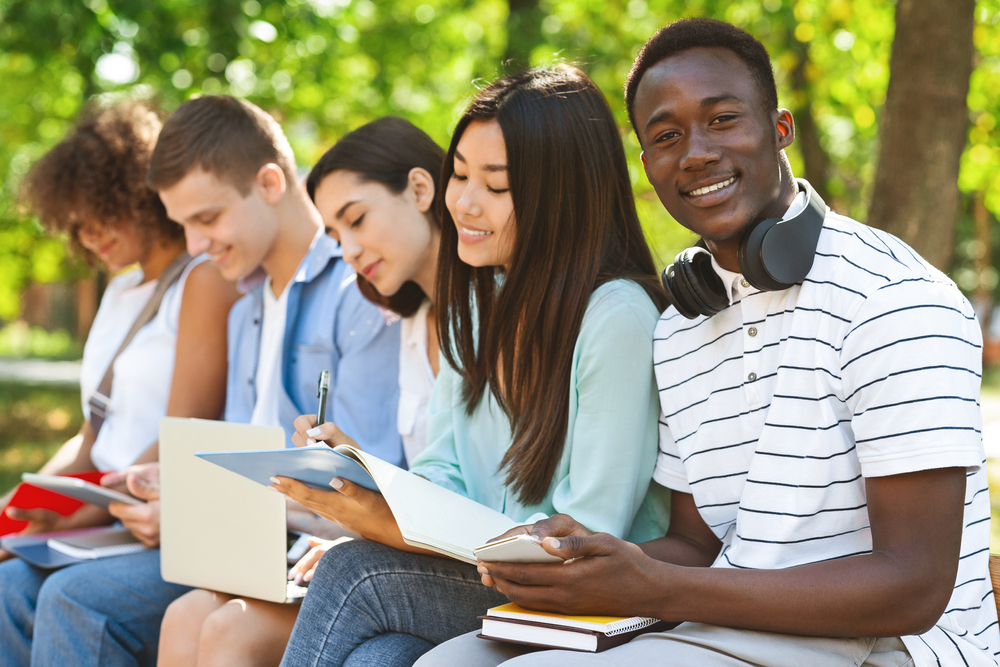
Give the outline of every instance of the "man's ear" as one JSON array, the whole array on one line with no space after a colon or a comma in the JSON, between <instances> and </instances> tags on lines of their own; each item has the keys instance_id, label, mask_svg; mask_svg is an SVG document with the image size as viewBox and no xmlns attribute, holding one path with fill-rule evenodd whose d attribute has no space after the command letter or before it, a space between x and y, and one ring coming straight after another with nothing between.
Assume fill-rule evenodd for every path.
<instances>
[{"instance_id":1,"label":"man's ear","mask_svg":"<svg viewBox=\"0 0 1000 667\"><path fill-rule=\"evenodd\" d=\"M432 206L436 192L434 180L430 173L425 169L416 167L410 170L408 177L408 189L412 192L417 209L422 213L426 213Z\"/></svg>"},{"instance_id":2,"label":"man's ear","mask_svg":"<svg viewBox=\"0 0 1000 667\"><path fill-rule=\"evenodd\" d=\"M774 125L776 136L776 143L779 150L782 150L788 147L793 143L795 130L793 117L790 111L786 109L778 109L775 113Z\"/></svg>"},{"instance_id":3,"label":"man's ear","mask_svg":"<svg viewBox=\"0 0 1000 667\"><path fill-rule=\"evenodd\" d=\"M283 170L277 165L273 163L268 163L259 168L255 178L255 185L260 189L262 197L266 203L273 206L277 204L285 193L288 185Z\"/></svg>"}]
</instances>

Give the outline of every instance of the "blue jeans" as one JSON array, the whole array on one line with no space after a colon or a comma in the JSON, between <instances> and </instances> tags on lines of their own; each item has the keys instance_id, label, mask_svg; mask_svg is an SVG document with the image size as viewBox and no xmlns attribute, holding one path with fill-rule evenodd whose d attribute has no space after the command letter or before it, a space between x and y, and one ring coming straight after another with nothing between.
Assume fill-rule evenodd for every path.
<instances>
[{"instance_id":1,"label":"blue jeans","mask_svg":"<svg viewBox=\"0 0 1000 667\"><path fill-rule=\"evenodd\" d=\"M482 585L475 566L449 559L405 552L370 541L355 541L336 546L325 554L316 570L281 664L285 667L323 666L376 667L409 667L423 654L438 644L479 627L478 617L491 607L509 602L506 597Z\"/></svg>"},{"instance_id":2,"label":"blue jeans","mask_svg":"<svg viewBox=\"0 0 1000 667\"><path fill-rule=\"evenodd\" d=\"M101 559L52 571L37 569L19 560L10 560L0 565L0 667L61 667L65 665L113 667L156 664L160 624L167 605L191 588L164 582L160 576L160 551L155 550L118 557Z\"/></svg>"}]
</instances>

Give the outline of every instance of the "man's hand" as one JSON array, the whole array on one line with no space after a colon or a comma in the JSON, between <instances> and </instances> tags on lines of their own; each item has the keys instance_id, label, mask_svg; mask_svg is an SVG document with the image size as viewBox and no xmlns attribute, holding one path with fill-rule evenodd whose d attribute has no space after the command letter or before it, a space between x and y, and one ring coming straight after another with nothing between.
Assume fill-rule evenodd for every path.
<instances>
[{"instance_id":1,"label":"man's hand","mask_svg":"<svg viewBox=\"0 0 1000 667\"><path fill-rule=\"evenodd\" d=\"M125 503L110 503L109 512L120 521L141 543L150 548L159 546L160 527L159 478L159 463L148 463L130 467L127 471L110 473L101 479L102 486L111 487L119 485L124 478L128 490L133 496L148 501L142 505L132 505Z\"/></svg>"},{"instance_id":2,"label":"man's hand","mask_svg":"<svg viewBox=\"0 0 1000 667\"><path fill-rule=\"evenodd\" d=\"M316 428L317 415L301 415L294 421L295 433L292 438L294 446L299 447L314 445L321 441L331 447L341 444L346 444L362 449L354 439L341 431L335 424L328 421Z\"/></svg>"},{"instance_id":3,"label":"man's hand","mask_svg":"<svg viewBox=\"0 0 1000 667\"><path fill-rule=\"evenodd\" d=\"M567 614L591 614L627 616L640 615L655 616L656 607L651 592L660 588L670 566L651 559L636 545L603 533L585 535L569 534L560 537L546 536L542 541L543 548L550 553L568 560L562 563L544 564L480 563L478 569L486 586L492 583L497 590L525 608Z\"/></svg>"},{"instance_id":4,"label":"man's hand","mask_svg":"<svg viewBox=\"0 0 1000 667\"><path fill-rule=\"evenodd\" d=\"M585 536L594 535L591 531L568 515L562 514L558 514L530 525L523 525L514 527L503 534L490 540L492 542L518 535L532 535L541 540L547 537L557 538L574 535L579 536ZM494 587L495 583L490 575L483 572L483 568L479 567L483 585Z\"/></svg>"}]
</instances>

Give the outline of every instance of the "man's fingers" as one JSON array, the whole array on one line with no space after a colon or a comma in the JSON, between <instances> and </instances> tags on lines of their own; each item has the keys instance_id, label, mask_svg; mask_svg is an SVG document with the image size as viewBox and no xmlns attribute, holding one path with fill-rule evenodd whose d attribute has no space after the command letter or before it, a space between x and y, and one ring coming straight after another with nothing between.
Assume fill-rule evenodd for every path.
<instances>
[{"instance_id":1,"label":"man's fingers","mask_svg":"<svg viewBox=\"0 0 1000 667\"><path fill-rule=\"evenodd\" d=\"M34 509L14 508L12 507L7 509L7 516L18 521L39 522L44 522L53 521L60 515L50 510L39 508Z\"/></svg>"},{"instance_id":2,"label":"man's fingers","mask_svg":"<svg viewBox=\"0 0 1000 667\"><path fill-rule=\"evenodd\" d=\"M126 484L126 471L114 471L106 474L100 479L100 485L107 488L113 488L120 491Z\"/></svg>"},{"instance_id":3,"label":"man's fingers","mask_svg":"<svg viewBox=\"0 0 1000 667\"><path fill-rule=\"evenodd\" d=\"M501 579L496 579L494 588L512 601L526 608L557 613L567 613L568 611L560 601L559 589L545 586L528 586L512 581Z\"/></svg>"},{"instance_id":4,"label":"man's fingers","mask_svg":"<svg viewBox=\"0 0 1000 667\"><path fill-rule=\"evenodd\" d=\"M573 535L580 536L585 536L593 534L592 532L569 516L564 514L556 514L549 518L535 523L531 528L531 533L541 538L550 537L560 537Z\"/></svg>"},{"instance_id":5,"label":"man's fingers","mask_svg":"<svg viewBox=\"0 0 1000 667\"><path fill-rule=\"evenodd\" d=\"M590 536L570 535L559 537L545 537L542 541L543 548L549 553L563 558L567 560L579 558L603 556L608 556L614 553L620 541L604 532Z\"/></svg>"}]
</instances>

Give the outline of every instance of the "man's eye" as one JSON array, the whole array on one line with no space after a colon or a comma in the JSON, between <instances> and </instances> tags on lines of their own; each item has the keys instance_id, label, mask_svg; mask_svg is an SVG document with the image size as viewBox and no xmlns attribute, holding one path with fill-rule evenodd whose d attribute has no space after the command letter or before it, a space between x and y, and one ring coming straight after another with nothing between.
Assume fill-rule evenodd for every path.
<instances>
[{"instance_id":1,"label":"man's eye","mask_svg":"<svg viewBox=\"0 0 1000 667\"><path fill-rule=\"evenodd\" d=\"M679 133L675 131L669 131L664 133L657 137L656 141L658 142L667 141L671 140L679 136Z\"/></svg>"},{"instance_id":2,"label":"man's eye","mask_svg":"<svg viewBox=\"0 0 1000 667\"><path fill-rule=\"evenodd\" d=\"M733 115L725 115L714 118L711 122L711 124L715 124L724 123L732 120L737 117Z\"/></svg>"}]
</instances>

